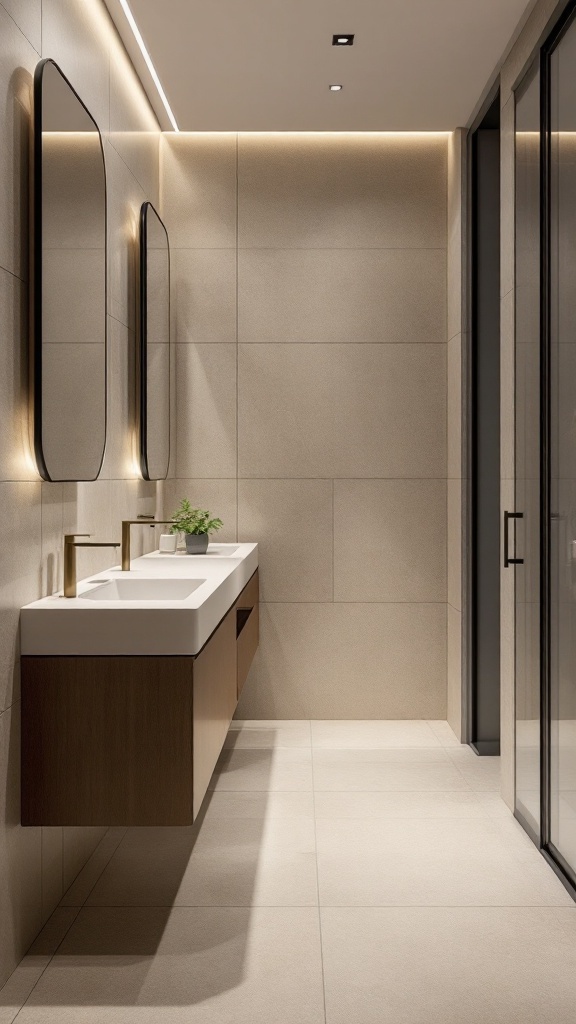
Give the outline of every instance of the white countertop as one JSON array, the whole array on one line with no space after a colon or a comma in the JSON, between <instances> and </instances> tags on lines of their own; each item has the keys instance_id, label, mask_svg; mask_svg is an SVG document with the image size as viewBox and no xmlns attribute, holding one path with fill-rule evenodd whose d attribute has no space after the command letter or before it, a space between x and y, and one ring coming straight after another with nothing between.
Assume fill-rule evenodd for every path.
<instances>
[{"instance_id":1,"label":"white countertop","mask_svg":"<svg viewBox=\"0 0 576 1024\"><path fill-rule=\"evenodd\" d=\"M118 566L77 582L77 598L64 598L61 593L35 601L21 609L21 655L67 656L130 655L188 656L197 654L246 585L258 567L258 544L210 544L206 555L166 554L156 552L132 560L130 572L123 572ZM99 600L85 596L107 580L177 579L201 581L187 598L179 600Z\"/></svg>"}]
</instances>

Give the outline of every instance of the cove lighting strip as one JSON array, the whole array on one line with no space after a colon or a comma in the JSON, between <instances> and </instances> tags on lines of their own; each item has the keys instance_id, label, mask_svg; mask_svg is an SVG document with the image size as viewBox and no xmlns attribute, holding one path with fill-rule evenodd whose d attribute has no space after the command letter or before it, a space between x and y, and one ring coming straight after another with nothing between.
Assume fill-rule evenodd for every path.
<instances>
[{"instance_id":1,"label":"cove lighting strip","mask_svg":"<svg viewBox=\"0 0 576 1024\"><path fill-rule=\"evenodd\" d=\"M121 6L125 15L150 73L174 131L178 133L179 128L151 58L139 29L129 6L128 0L119 0Z\"/></svg>"}]
</instances>

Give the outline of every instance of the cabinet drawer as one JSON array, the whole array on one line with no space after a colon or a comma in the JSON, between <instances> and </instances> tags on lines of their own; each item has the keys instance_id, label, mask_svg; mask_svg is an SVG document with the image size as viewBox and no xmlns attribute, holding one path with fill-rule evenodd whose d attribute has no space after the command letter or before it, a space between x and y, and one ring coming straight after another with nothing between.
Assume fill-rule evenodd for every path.
<instances>
[{"instance_id":1,"label":"cabinet drawer","mask_svg":"<svg viewBox=\"0 0 576 1024\"><path fill-rule=\"evenodd\" d=\"M239 697L249 672L250 667L259 643L259 580L257 570L240 596L236 604L237 648L237 691Z\"/></svg>"}]
</instances>

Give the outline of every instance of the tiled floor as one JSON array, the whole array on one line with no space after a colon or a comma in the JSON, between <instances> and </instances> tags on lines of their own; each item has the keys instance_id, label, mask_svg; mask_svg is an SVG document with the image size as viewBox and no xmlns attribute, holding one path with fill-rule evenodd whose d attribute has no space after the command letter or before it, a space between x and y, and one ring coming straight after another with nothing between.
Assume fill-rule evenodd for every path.
<instances>
[{"instance_id":1,"label":"tiled floor","mask_svg":"<svg viewBox=\"0 0 576 1024\"><path fill-rule=\"evenodd\" d=\"M26 958L0 994L0 1024L265 1024L548 1024L573 1024L576 1001L576 906L498 797L499 759L481 759L457 743L445 722L235 722L223 752L202 821L194 829L111 829Z\"/></svg>"}]
</instances>

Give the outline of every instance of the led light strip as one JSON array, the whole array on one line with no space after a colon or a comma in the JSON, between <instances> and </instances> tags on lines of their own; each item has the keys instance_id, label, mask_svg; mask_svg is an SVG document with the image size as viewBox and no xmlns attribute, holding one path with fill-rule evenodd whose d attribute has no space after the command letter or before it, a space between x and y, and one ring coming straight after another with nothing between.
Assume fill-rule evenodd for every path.
<instances>
[{"instance_id":1,"label":"led light strip","mask_svg":"<svg viewBox=\"0 0 576 1024\"><path fill-rule=\"evenodd\" d=\"M130 8L127 0L119 0L122 8L151 75L159 95L173 128L174 132L180 132L179 128L165 93L151 58L146 47L142 36Z\"/></svg>"}]
</instances>

